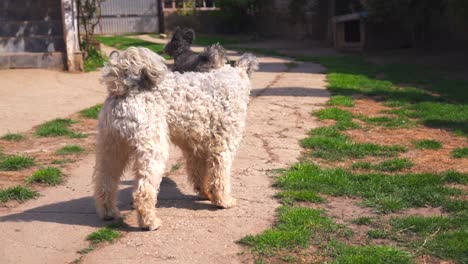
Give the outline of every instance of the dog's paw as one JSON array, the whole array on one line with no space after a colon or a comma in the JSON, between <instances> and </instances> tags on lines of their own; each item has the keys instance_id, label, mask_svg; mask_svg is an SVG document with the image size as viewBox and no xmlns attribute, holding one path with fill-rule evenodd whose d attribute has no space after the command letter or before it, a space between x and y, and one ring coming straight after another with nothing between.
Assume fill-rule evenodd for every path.
<instances>
[{"instance_id":1,"label":"dog's paw","mask_svg":"<svg viewBox=\"0 0 468 264\"><path fill-rule=\"evenodd\" d=\"M153 222L148 225L145 226L145 225L140 228L144 231L153 231L159 229L162 225L162 221L158 218L156 218Z\"/></svg>"},{"instance_id":2,"label":"dog's paw","mask_svg":"<svg viewBox=\"0 0 468 264\"><path fill-rule=\"evenodd\" d=\"M98 209L98 214L102 220L107 221L116 220L122 218L120 212L117 208L113 208L115 209L111 209L105 210L107 209L99 210Z\"/></svg>"},{"instance_id":3,"label":"dog's paw","mask_svg":"<svg viewBox=\"0 0 468 264\"><path fill-rule=\"evenodd\" d=\"M220 201L217 201L215 204L221 208L226 209L231 208L235 206L236 206L237 202L238 201L234 198L231 197Z\"/></svg>"}]
</instances>

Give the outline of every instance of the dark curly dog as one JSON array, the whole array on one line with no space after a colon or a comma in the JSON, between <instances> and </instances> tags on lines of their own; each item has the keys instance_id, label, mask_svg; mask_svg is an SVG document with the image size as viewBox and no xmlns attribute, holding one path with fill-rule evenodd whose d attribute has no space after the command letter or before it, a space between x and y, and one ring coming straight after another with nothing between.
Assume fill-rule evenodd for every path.
<instances>
[{"instance_id":1,"label":"dark curly dog","mask_svg":"<svg viewBox=\"0 0 468 264\"><path fill-rule=\"evenodd\" d=\"M173 57L175 62L174 63L173 71L184 72L188 71L201 72L207 72L213 69L217 69L223 67L227 62L226 51L219 43L208 46L201 54L197 54L191 51L190 47L196 35L192 29L184 28L177 28L170 42L167 43L164 48L164 52Z\"/></svg>"}]
</instances>

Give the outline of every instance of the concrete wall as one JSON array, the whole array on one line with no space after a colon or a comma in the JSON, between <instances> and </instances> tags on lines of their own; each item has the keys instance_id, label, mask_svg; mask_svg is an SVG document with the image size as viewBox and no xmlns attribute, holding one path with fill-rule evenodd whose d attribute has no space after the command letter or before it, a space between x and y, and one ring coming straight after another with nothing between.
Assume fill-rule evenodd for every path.
<instances>
[{"instance_id":1,"label":"concrete wall","mask_svg":"<svg viewBox=\"0 0 468 264\"><path fill-rule=\"evenodd\" d=\"M0 68L28 68L32 67L43 68L64 68L64 57L65 45L63 35L61 5L61 0L0 0L0 49L1 63Z\"/></svg>"}]
</instances>

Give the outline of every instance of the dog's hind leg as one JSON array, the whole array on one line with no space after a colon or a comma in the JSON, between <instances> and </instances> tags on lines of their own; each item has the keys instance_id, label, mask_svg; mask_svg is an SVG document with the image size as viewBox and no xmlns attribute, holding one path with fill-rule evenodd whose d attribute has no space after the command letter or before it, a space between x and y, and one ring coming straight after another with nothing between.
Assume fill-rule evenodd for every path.
<instances>
[{"instance_id":1,"label":"dog's hind leg","mask_svg":"<svg viewBox=\"0 0 468 264\"><path fill-rule=\"evenodd\" d=\"M198 153L194 153L191 149L183 149L183 153L186 160L186 169L189 181L192 183L194 189L198 194L204 198L209 199L210 196L208 190L207 185L205 180L207 171L206 170L206 156Z\"/></svg>"},{"instance_id":2,"label":"dog's hind leg","mask_svg":"<svg viewBox=\"0 0 468 264\"><path fill-rule=\"evenodd\" d=\"M230 194L231 188L231 182L230 176L232 161L233 156L231 152L226 151L221 153L210 156L207 161L207 175L208 187L210 195L210 199L212 203L223 208L230 208L236 205L236 199L232 198Z\"/></svg>"},{"instance_id":3,"label":"dog's hind leg","mask_svg":"<svg viewBox=\"0 0 468 264\"><path fill-rule=\"evenodd\" d=\"M128 145L124 141L117 138L110 134L99 132L97 140L96 163L94 177L94 194L97 212L100 217L105 220L111 220L116 218L120 218L120 213L116 204L117 202L116 195L120 178L128 162L129 156L130 155Z\"/></svg>"},{"instance_id":4,"label":"dog's hind leg","mask_svg":"<svg viewBox=\"0 0 468 264\"><path fill-rule=\"evenodd\" d=\"M160 184L164 173L169 152L169 142L167 134L167 127L164 127L165 122L158 122L157 125L160 126L157 130L154 135L145 135L142 137L138 137L137 141L135 157L135 169L137 184L136 188L133 194L134 202L134 207L138 213L139 224L142 229L149 230L153 230L158 229L161 225L161 220L156 217L156 205Z\"/></svg>"}]
</instances>

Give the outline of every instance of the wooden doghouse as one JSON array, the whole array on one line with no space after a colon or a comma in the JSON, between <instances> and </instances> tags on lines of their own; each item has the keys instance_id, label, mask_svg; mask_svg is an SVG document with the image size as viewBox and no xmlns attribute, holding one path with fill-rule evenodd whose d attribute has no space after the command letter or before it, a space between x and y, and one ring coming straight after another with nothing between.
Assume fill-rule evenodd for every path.
<instances>
[{"instance_id":1,"label":"wooden doghouse","mask_svg":"<svg viewBox=\"0 0 468 264\"><path fill-rule=\"evenodd\" d=\"M365 20L364 20L367 16L367 12L361 12L359 13L355 13L344 15L339 16L335 16L332 18L334 47L340 51L357 52L363 51L365 44Z\"/></svg>"}]
</instances>

